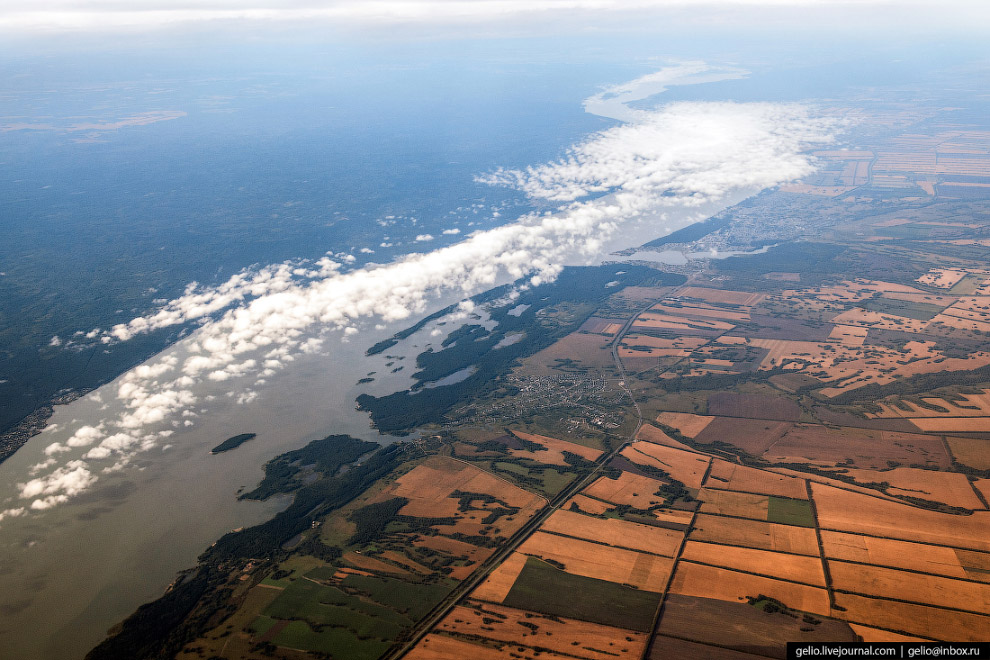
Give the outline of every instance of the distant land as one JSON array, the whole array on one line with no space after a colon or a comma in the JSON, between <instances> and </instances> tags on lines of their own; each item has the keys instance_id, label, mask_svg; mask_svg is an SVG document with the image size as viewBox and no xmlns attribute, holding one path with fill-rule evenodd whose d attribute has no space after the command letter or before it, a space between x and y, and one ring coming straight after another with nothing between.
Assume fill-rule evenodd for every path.
<instances>
[{"instance_id":1,"label":"distant land","mask_svg":"<svg viewBox=\"0 0 990 660\"><path fill-rule=\"evenodd\" d=\"M933 119L921 131L877 137L857 150L821 152L826 167L805 181L749 199L714 221L656 245L688 252L729 251L774 244L766 253L653 267L641 261L564 270L558 279L508 303L491 294L480 315L449 334L439 350L419 353L412 388L392 395L359 399L380 429L417 436L380 448L345 436L332 436L272 460L260 487L243 498L294 493L294 503L268 523L224 536L162 598L142 607L87 656L91 660L130 657L257 659L315 657L362 659L557 658L779 658L792 641L983 641L990 626L990 155L990 132L981 126L946 126ZM469 367L476 371L457 383L426 387Z\"/></svg>"}]
</instances>

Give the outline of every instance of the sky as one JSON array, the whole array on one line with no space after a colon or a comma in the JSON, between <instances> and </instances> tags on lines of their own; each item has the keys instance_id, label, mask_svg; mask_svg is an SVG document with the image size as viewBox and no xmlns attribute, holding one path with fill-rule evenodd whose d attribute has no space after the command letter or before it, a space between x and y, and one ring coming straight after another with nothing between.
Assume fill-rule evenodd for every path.
<instances>
[{"instance_id":1,"label":"sky","mask_svg":"<svg viewBox=\"0 0 990 660\"><path fill-rule=\"evenodd\" d=\"M281 0L53 0L37 0L28 4L19 0L1 0L0 5L0 32L21 36L44 34L138 32L207 26L212 29L247 29L297 25L394 30L398 26L410 30L446 27L463 36L465 29L544 30L555 27L594 29L608 29L611 21L627 26L646 19L647 27L657 28L665 24L712 28L778 30L784 28L861 30L869 33L896 30L943 30L979 33L990 21L990 4L980 0L691 0Z\"/></svg>"}]
</instances>

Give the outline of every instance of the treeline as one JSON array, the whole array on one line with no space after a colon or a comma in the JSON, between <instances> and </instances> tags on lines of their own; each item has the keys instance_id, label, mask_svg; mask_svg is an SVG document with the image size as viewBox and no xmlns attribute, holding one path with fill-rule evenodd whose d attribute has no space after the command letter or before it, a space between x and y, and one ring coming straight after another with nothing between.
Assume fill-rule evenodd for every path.
<instances>
[{"instance_id":1,"label":"treeline","mask_svg":"<svg viewBox=\"0 0 990 660\"><path fill-rule=\"evenodd\" d=\"M605 299L629 285L679 285L687 280L683 275L664 273L647 267L623 265L621 271L614 265L607 266L566 268L556 281L531 288L525 291L509 305L491 310L490 316L498 325L490 332L480 325L470 325L455 331L453 340L441 351L426 350L417 357L417 384L411 389L381 397L363 394L356 399L360 409L369 411L376 426L382 432L405 432L420 425L442 421L444 414L457 404L487 393L497 387L499 378L508 372L520 359L538 352L579 327ZM475 367L475 372L459 383L447 386L423 387L427 384L469 367ZM494 349L506 336L519 334L523 337L514 343ZM516 316L508 313L521 305L529 306ZM560 307L571 302L573 307L565 311Z\"/></svg>"},{"instance_id":2,"label":"treeline","mask_svg":"<svg viewBox=\"0 0 990 660\"><path fill-rule=\"evenodd\" d=\"M210 595L219 607L230 591L221 588L228 578L226 572L211 565L202 565L193 573L158 599L141 606L120 625L117 631L85 655L85 660L161 660L174 657L188 641L198 636L200 630L205 627L216 608L206 610L202 607L196 607L205 595Z\"/></svg>"},{"instance_id":3,"label":"treeline","mask_svg":"<svg viewBox=\"0 0 990 660\"><path fill-rule=\"evenodd\" d=\"M292 492L302 487L303 483L297 476L303 467L308 467L326 477L331 477L344 465L351 463L378 446L376 443L356 439L348 435L331 435L322 439L314 441L300 449L287 452L274 458L264 466L265 475L258 487L247 493L240 495L239 499L264 500L276 494Z\"/></svg>"},{"instance_id":4,"label":"treeline","mask_svg":"<svg viewBox=\"0 0 990 660\"><path fill-rule=\"evenodd\" d=\"M256 437L257 433L242 433L229 438L218 445L211 450L211 454L217 454L237 448L242 444Z\"/></svg>"},{"instance_id":5,"label":"treeline","mask_svg":"<svg viewBox=\"0 0 990 660\"><path fill-rule=\"evenodd\" d=\"M197 568L190 572L162 597L141 607L117 627L113 633L86 656L86 660L125 660L146 659L163 660L174 657L186 644L216 624L216 616L226 610L231 591L228 585L231 569L249 560L279 559L285 542L311 527L314 520L347 504L373 484L410 458L409 453L420 451L403 443L397 443L379 450L363 463L336 477L324 477L299 489L292 504L272 520L242 531L227 534L200 556ZM315 536L303 541L304 552L328 561L339 558L341 550L334 546L327 546Z\"/></svg>"},{"instance_id":6,"label":"treeline","mask_svg":"<svg viewBox=\"0 0 990 660\"><path fill-rule=\"evenodd\" d=\"M912 395L929 392L942 387L975 385L990 382L990 365L965 371L942 371L924 374L918 374L882 385L870 384L840 394L832 398L830 403L837 405L859 404L874 402L891 395Z\"/></svg>"},{"instance_id":7,"label":"treeline","mask_svg":"<svg viewBox=\"0 0 990 660\"><path fill-rule=\"evenodd\" d=\"M315 519L348 503L378 480L407 460L409 451L420 451L402 443L398 443L380 449L364 462L335 477L325 477L297 489L292 505L269 521L243 531L228 533L200 558L204 561L219 561L235 558L263 558L276 554L285 542L309 528Z\"/></svg>"},{"instance_id":8,"label":"treeline","mask_svg":"<svg viewBox=\"0 0 990 660\"><path fill-rule=\"evenodd\" d=\"M367 505L356 510L349 515L347 519L356 524L356 531L348 541L348 545L364 544L375 540L382 534L389 523L393 521L398 513L409 501L406 497L395 497L388 500Z\"/></svg>"},{"instance_id":9,"label":"treeline","mask_svg":"<svg viewBox=\"0 0 990 660\"><path fill-rule=\"evenodd\" d=\"M455 303L424 318L414 325L396 333L390 338L377 343L366 351L366 355L370 356L378 354L396 345L400 341L407 338L424 327L430 322L441 318L455 311L459 303ZM476 304L481 304L496 299L509 291L512 285L504 285L494 288L472 297L470 300Z\"/></svg>"}]
</instances>

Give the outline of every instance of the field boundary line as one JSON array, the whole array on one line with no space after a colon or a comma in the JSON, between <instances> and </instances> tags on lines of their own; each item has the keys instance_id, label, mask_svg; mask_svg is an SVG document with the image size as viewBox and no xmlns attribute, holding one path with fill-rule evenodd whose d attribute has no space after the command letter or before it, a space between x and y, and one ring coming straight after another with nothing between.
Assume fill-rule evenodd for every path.
<instances>
[{"instance_id":1,"label":"field boundary line","mask_svg":"<svg viewBox=\"0 0 990 660\"><path fill-rule=\"evenodd\" d=\"M816 589L825 590L826 586L776 576L768 575L731 567L721 566L693 559L687 559L682 557L678 560L681 562L709 567L716 568L731 572L755 576L798 585L811 587ZM860 596L865 594L856 594Z\"/></svg>"}]
</instances>

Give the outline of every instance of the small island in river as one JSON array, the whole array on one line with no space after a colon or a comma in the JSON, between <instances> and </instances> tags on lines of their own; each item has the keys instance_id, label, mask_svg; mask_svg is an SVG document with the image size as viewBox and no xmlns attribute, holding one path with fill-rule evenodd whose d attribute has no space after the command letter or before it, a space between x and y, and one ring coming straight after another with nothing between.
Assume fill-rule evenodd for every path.
<instances>
[{"instance_id":1,"label":"small island in river","mask_svg":"<svg viewBox=\"0 0 990 660\"><path fill-rule=\"evenodd\" d=\"M257 433L242 433L229 438L218 445L211 450L211 454L215 455L224 452L235 449L244 443L256 437Z\"/></svg>"}]
</instances>

